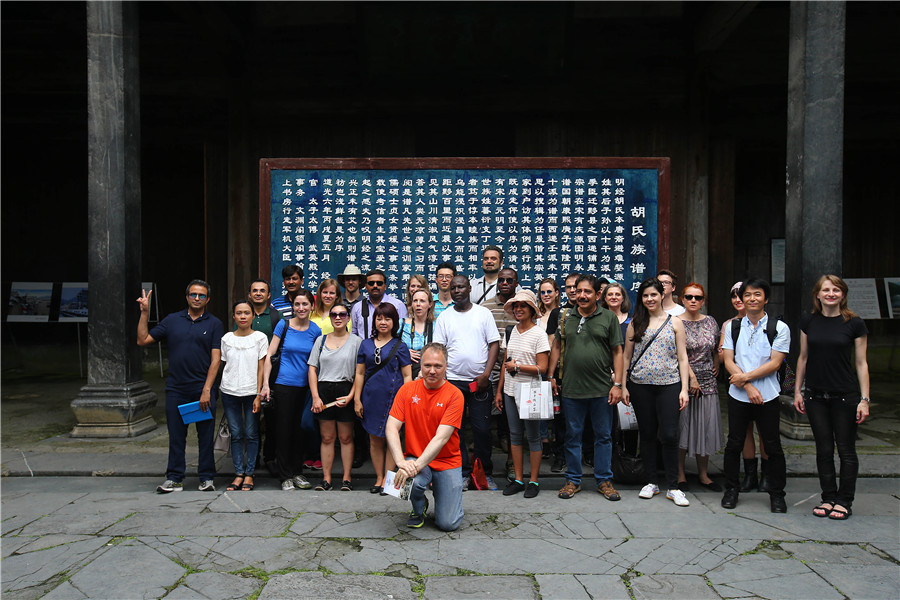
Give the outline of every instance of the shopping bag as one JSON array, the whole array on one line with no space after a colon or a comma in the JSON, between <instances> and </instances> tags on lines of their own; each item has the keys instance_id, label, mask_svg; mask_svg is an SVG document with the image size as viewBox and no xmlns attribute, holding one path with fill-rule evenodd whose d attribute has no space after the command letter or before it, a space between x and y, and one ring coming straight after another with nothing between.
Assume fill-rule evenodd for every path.
<instances>
[{"instance_id":1,"label":"shopping bag","mask_svg":"<svg viewBox=\"0 0 900 600\"><path fill-rule=\"evenodd\" d=\"M231 446L231 438L230 429L226 417L223 416L218 429L214 444L214 450L226 452L230 452Z\"/></svg>"},{"instance_id":2,"label":"shopping bag","mask_svg":"<svg viewBox=\"0 0 900 600\"><path fill-rule=\"evenodd\" d=\"M527 420L545 420L553 418L553 400L551 383L547 381L542 381L538 383L522 383L518 385L516 399L520 419Z\"/></svg>"},{"instance_id":3,"label":"shopping bag","mask_svg":"<svg viewBox=\"0 0 900 600\"><path fill-rule=\"evenodd\" d=\"M484 469L480 458L475 458L473 464L471 474L471 481L476 490L487 490L489 489Z\"/></svg>"},{"instance_id":4,"label":"shopping bag","mask_svg":"<svg viewBox=\"0 0 900 600\"><path fill-rule=\"evenodd\" d=\"M633 406L627 406L621 401L617 403L620 429L624 431L638 430L638 423Z\"/></svg>"}]
</instances>

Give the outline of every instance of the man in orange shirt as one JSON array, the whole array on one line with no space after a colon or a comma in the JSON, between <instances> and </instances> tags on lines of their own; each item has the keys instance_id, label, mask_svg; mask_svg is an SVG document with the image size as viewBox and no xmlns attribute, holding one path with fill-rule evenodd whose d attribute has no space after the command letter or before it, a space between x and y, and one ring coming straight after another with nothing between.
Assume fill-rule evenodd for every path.
<instances>
[{"instance_id":1,"label":"man in orange shirt","mask_svg":"<svg viewBox=\"0 0 900 600\"><path fill-rule=\"evenodd\" d=\"M407 525L416 529L424 524L428 503L425 493L431 483L435 505L434 515L436 527L444 531L454 531L459 527L464 514L462 506L462 463L458 433L464 408L464 398L460 391L446 380L447 350L443 344L433 343L423 347L421 358L421 378L404 384L397 393L386 424L386 436L389 449L397 465L395 485L399 490L407 479L413 478L410 500L412 508ZM402 448L399 433L405 423L406 453Z\"/></svg>"}]
</instances>

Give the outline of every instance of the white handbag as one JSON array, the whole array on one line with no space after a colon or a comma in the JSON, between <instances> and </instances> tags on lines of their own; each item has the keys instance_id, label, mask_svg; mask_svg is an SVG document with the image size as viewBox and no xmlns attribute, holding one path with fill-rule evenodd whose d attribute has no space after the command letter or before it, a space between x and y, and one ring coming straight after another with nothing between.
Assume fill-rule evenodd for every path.
<instances>
[{"instance_id":1,"label":"white handbag","mask_svg":"<svg viewBox=\"0 0 900 600\"><path fill-rule=\"evenodd\" d=\"M553 404L552 385L547 381L528 383L521 383L517 385L515 398L520 419L527 420L547 420L553 418Z\"/></svg>"}]
</instances>

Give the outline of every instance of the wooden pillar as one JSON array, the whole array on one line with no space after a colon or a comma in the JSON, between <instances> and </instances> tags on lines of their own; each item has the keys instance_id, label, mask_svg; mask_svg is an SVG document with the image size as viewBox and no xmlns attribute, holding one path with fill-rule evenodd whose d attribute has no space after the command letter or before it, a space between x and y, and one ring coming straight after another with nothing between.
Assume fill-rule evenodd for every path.
<instances>
[{"instance_id":1,"label":"wooden pillar","mask_svg":"<svg viewBox=\"0 0 900 600\"><path fill-rule=\"evenodd\" d=\"M155 428L156 424L149 413L156 404L156 397L142 377L141 351L136 344L136 330L139 313L135 300L141 293L141 272L140 130L137 3L117 1L92 1L87 3L88 81L88 167L89 171L88 208L88 264L90 303L88 329L88 382L71 404L77 423L71 435L75 437L125 437L138 435Z\"/></svg>"},{"instance_id":2,"label":"wooden pillar","mask_svg":"<svg viewBox=\"0 0 900 600\"><path fill-rule=\"evenodd\" d=\"M844 2L810 2L792 1L790 20L788 102L786 230L786 321L796 330L800 314L812 308L809 295L816 280L825 273L842 274L842 225L844 58L846 8Z\"/></svg>"}]
</instances>

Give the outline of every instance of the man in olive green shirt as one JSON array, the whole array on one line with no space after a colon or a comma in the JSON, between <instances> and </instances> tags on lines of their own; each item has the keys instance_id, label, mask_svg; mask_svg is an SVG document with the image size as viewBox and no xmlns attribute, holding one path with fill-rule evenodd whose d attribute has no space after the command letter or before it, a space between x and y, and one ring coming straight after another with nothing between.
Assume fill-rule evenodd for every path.
<instances>
[{"instance_id":1,"label":"man in olive green shirt","mask_svg":"<svg viewBox=\"0 0 900 600\"><path fill-rule=\"evenodd\" d=\"M583 428L586 418L590 414L594 435L594 473L598 492L611 501L620 500L620 496L612 485L612 444L611 435L615 406L622 398L622 379L624 375L623 343L620 325L615 315L598 304L601 283L594 275L580 275L576 282L575 300L577 308L569 311L565 320L560 322L550 355L551 375L554 390L558 392L558 383L553 377L558 359L562 358L563 379L561 388L561 402L566 424L565 451L567 468L565 485L558 494L560 498L569 499L580 490L583 470L581 461Z\"/></svg>"}]
</instances>

